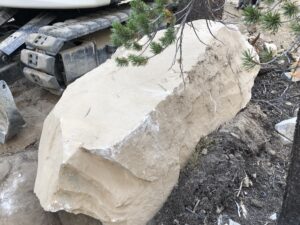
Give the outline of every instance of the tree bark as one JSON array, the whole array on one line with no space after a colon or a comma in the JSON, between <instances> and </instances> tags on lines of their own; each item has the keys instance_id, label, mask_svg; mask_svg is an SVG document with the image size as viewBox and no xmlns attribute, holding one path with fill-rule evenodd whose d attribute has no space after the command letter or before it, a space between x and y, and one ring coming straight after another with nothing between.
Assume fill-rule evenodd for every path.
<instances>
[{"instance_id":1,"label":"tree bark","mask_svg":"<svg viewBox=\"0 0 300 225\"><path fill-rule=\"evenodd\" d=\"M196 0L194 5L193 5L191 13L189 15L187 20L190 21L201 19L218 20L222 19L222 18L224 7L225 0ZM179 11L185 8L186 6L191 0L180 0L179 2L178 11ZM181 16L180 14L179 17Z\"/></svg>"},{"instance_id":2,"label":"tree bark","mask_svg":"<svg viewBox=\"0 0 300 225\"><path fill-rule=\"evenodd\" d=\"M278 225L300 225L300 110L299 110L297 122L294 137L294 141L291 156L291 162L287 178L287 181L285 193L283 201L282 210L278 221Z\"/></svg>"}]
</instances>

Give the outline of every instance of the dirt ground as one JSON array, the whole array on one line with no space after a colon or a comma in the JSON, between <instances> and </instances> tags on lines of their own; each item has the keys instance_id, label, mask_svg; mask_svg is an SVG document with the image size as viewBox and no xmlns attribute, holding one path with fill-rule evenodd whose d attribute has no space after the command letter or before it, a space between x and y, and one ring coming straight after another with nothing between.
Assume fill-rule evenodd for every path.
<instances>
[{"instance_id":1,"label":"dirt ground","mask_svg":"<svg viewBox=\"0 0 300 225\"><path fill-rule=\"evenodd\" d=\"M221 127L220 129L200 141L194 154L184 170L181 172L179 182L164 206L152 221L151 225L169 225L173 224L180 225L204 225L226 224L228 218L243 225L257 225L276 224L268 218L275 213L280 211L285 182L288 158L290 153L290 145L285 146L282 144L278 135L274 130L274 124L272 119L265 114L257 103L251 102L245 110L239 113L235 119ZM258 77L256 82L261 82L262 78Z\"/></svg>"}]
</instances>

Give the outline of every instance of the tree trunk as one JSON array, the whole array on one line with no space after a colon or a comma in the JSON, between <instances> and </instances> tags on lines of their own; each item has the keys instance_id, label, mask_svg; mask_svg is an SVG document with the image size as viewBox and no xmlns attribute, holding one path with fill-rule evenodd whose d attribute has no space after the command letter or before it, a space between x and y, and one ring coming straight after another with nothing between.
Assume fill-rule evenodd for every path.
<instances>
[{"instance_id":1,"label":"tree trunk","mask_svg":"<svg viewBox=\"0 0 300 225\"><path fill-rule=\"evenodd\" d=\"M287 183L284 197L283 201L282 210L278 221L278 225L300 225L300 110L299 110L294 139L294 141L291 156L291 162L289 170L287 179Z\"/></svg>"},{"instance_id":2,"label":"tree trunk","mask_svg":"<svg viewBox=\"0 0 300 225\"><path fill-rule=\"evenodd\" d=\"M193 5L191 13L189 15L187 20L189 21L201 19L219 20L222 19L222 18L224 7L225 0L196 0L194 5ZM182 0L180 1L179 2L178 11L179 11L185 8L186 6L191 0ZM178 15L179 17L182 15Z\"/></svg>"}]
</instances>

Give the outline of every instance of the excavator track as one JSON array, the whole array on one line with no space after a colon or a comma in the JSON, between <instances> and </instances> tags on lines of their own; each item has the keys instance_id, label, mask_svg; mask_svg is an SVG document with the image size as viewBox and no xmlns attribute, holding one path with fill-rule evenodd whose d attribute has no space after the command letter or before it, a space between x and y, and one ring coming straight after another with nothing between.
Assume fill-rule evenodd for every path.
<instances>
[{"instance_id":1,"label":"excavator track","mask_svg":"<svg viewBox=\"0 0 300 225\"><path fill-rule=\"evenodd\" d=\"M115 9L103 10L85 15L74 19L70 19L63 22L58 22L51 25L40 27L36 33L30 34L26 41L26 49L22 50L21 55L21 61L25 65L23 72L27 79L50 91L55 94L61 94L66 87L68 85L76 79L106 61L114 53L115 48L111 46L105 41L99 44L96 40L92 40L89 36L98 32L102 36L108 35L107 29L111 27L112 23L116 21L121 22L127 21L130 13L129 7L115 7Z\"/></svg>"},{"instance_id":2,"label":"excavator track","mask_svg":"<svg viewBox=\"0 0 300 225\"><path fill-rule=\"evenodd\" d=\"M25 42L29 35L39 30L39 28L48 24L55 19L55 16L48 13L42 13L34 17L30 20L22 25L17 25L12 22L10 24L9 22L17 13L18 11L14 9L2 9L0 12L0 36L1 40L0 45L0 80L4 80L10 83L16 80L16 76L22 73L21 68L19 57L19 49ZM10 31L9 28L4 28L7 27L14 27L16 31L8 35L6 34Z\"/></svg>"}]
</instances>

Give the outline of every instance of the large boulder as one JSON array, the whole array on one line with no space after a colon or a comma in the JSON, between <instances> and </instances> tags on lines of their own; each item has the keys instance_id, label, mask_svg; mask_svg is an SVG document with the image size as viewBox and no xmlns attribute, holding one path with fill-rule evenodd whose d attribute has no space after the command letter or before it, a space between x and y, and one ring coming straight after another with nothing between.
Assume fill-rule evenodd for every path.
<instances>
[{"instance_id":1,"label":"large boulder","mask_svg":"<svg viewBox=\"0 0 300 225\"><path fill-rule=\"evenodd\" d=\"M183 80L179 68L179 60L175 60L175 65L171 68L175 51L175 45L170 46L161 54L152 58L145 67L117 67L113 59L85 75L69 86L56 106L45 121L40 144L38 170L35 186L35 191L44 209L51 211L65 210L76 214L82 213L101 220L105 225L143 225L157 212L167 198L178 179L180 168L184 165L200 138L210 133L223 123L234 117L248 102L251 96L251 89L259 68L248 71L243 68L241 57L243 51L252 48L235 27L228 28L219 23L212 23L210 29L214 36L207 30L206 22L202 20L193 23L201 39L207 46L200 42L191 27L186 28L183 39L183 63L184 67ZM115 56L123 56L129 53L123 49L119 49ZM159 31L157 38L163 33Z\"/></svg>"}]
</instances>

